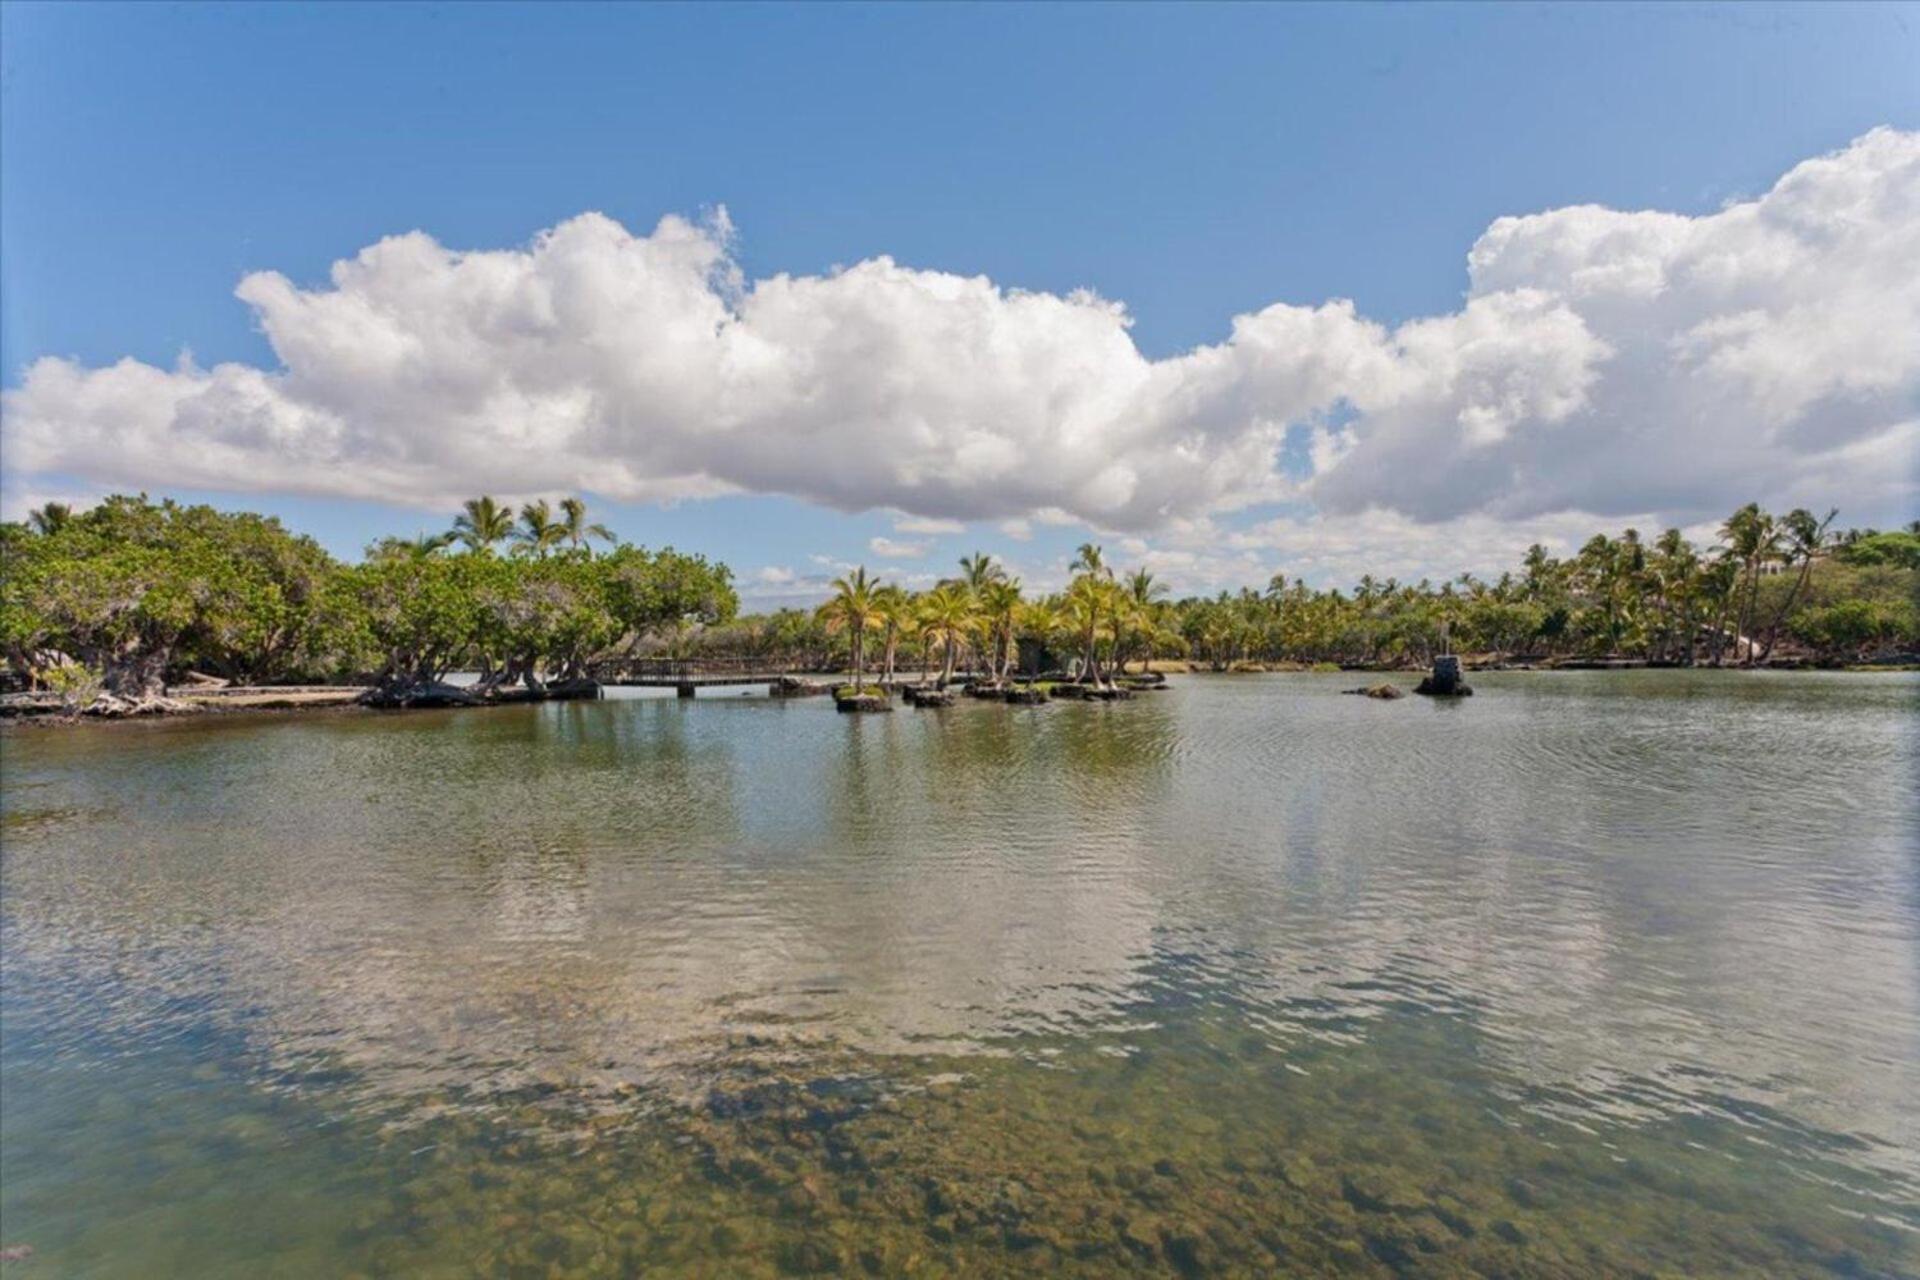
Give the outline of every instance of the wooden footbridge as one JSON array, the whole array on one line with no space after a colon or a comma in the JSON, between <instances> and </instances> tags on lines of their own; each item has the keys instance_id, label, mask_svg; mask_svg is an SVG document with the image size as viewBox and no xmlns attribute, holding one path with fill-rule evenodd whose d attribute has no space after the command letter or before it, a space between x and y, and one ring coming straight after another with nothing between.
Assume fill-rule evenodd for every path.
<instances>
[{"instance_id":1,"label":"wooden footbridge","mask_svg":"<svg viewBox=\"0 0 1920 1280\"><path fill-rule=\"evenodd\" d=\"M590 677L605 686L674 688L680 698L693 698L702 687L766 685L772 694L797 681L832 681L839 673L781 665L778 659L724 658L694 660L658 658L612 658L591 664Z\"/></svg>"},{"instance_id":2,"label":"wooden footbridge","mask_svg":"<svg viewBox=\"0 0 1920 1280\"><path fill-rule=\"evenodd\" d=\"M772 696L803 696L809 693L823 693L851 679L849 672L819 669L805 664L782 664L778 658L721 658L690 660L647 657L606 659L589 665L590 678L605 686L674 688L680 698L693 698L702 687L716 687L765 685ZM917 677L896 678L896 686L917 683ZM955 672L956 682L970 677L969 673ZM867 679L873 681L877 674L869 669Z\"/></svg>"}]
</instances>

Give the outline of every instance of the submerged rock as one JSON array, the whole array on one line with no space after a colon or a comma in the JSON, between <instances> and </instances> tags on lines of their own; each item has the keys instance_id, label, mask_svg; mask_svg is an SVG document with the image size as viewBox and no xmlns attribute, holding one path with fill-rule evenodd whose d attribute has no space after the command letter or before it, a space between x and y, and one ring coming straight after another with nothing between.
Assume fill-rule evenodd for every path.
<instances>
[{"instance_id":1,"label":"submerged rock","mask_svg":"<svg viewBox=\"0 0 1920 1280\"><path fill-rule=\"evenodd\" d=\"M1382 683L1369 686L1364 686L1343 691L1348 694L1383 700L1392 700L1404 697L1406 693L1397 686L1387 683Z\"/></svg>"},{"instance_id":2,"label":"submerged rock","mask_svg":"<svg viewBox=\"0 0 1920 1280\"><path fill-rule=\"evenodd\" d=\"M1438 697L1469 697L1473 695L1473 688L1463 683L1457 683L1451 687L1443 687L1430 677L1424 677L1415 688L1414 692L1422 695Z\"/></svg>"},{"instance_id":3,"label":"submerged rock","mask_svg":"<svg viewBox=\"0 0 1920 1280\"><path fill-rule=\"evenodd\" d=\"M782 675L768 687L770 696L779 697L804 697L824 695L834 691L830 682L810 680L791 675Z\"/></svg>"}]
</instances>

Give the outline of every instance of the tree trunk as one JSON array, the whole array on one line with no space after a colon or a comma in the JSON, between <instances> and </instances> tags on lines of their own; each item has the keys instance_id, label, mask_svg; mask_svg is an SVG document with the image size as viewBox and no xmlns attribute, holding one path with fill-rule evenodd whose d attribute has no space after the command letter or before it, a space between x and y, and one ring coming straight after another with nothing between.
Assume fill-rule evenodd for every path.
<instances>
[{"instance_id":1,"label":"tree trunk","mask_svg":"<svg viewBox=\"0 0 1920 1280\"><path fill-rule=\"evenodd\" d=\"M1767 638L1758 660L1763 663L1769 659L1776 643L1781 626L1807 582L1811 572L1812 556L1810 552L1803 558L1800 574L1784 603L1777 612L1770 626Z\"/></svg>"},{"instance_id":2,"label":"tree trunk","mask_svg":"<svg viewBox=\"0 0 1920 1280\"><path fill-rule=\"evenodd\" d=\"M1713 630L1713 645L1710 663L1715 668L1723 667L1725 644L1725 628L1727 617L1734 593L1730 593L1720 601L1716 615Z\"/></svg>"},{"instance_id":3,"label":"tree trunk","mask_svg":"<svg viewBox=\"0 0 1920 1280\"><path fill-rule=\"evenodd\" d=\"M1759 561L1756 557L1750 564L1744 601L1739 614L1739 622L1735 637L1736 652L1744 641L1746 646L1745 653L1741 658L1740 665L1750 667L1753 663L1753 647L1750 639L1752 616L1757 600L1758 572Z\"/></svg>"},{"instance_id":4,"label":"tree trunk","mask_svg":"<svg viewBox=\"0 0 1920 1280\"><path fill-rule=\"evenodd\" d=\"M115 717L195 710L192 704L166 697L164 674L171 657L171 646L145 647L136 642L91 654L91 662L102 674L101 692L82 710L89 715Z\"/></svg>"},{"instance_id":5,"label":"tree trunk","mask_svg":"<svg viewBox=\"0 0 1920 1280\"><path fill-rule=\"evenodd\" d=\"M104 691L109 696L135 702L165 698L164 672L171 653L165 649L152 650L124 647L104 654L98 664L102 672Z\"/></svg>"}]
</instances>

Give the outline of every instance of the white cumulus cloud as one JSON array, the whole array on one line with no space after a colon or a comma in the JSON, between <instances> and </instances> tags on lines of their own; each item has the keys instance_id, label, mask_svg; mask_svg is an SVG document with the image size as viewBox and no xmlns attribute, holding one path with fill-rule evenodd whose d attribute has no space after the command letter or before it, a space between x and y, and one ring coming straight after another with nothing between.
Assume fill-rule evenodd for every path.
<instances>
[{"instance_id":1,"label":"white cumulus cloud","mask_svg":"<svg viewBox=\"0 0 1920 1280\"><path fill-rule=\"evenodd\" d=\"M1383 512L1415 522L1649 513L1686 522L1751 499L1894 513L1912 506L1920 485L1920 135L1882 129L1792 169L1765 195L1701 216L1577 207L1497 220L1468 251L1470 289L1457 311L1387 327L1340 300L1236 316L1227 340L1155 361L1138 351L1124 306L1086 291L1057 296L873 258L827 274L743 278L724 213L701 224L672 216L640 235L595 212L564 221L522 248L458 252L417 231L384 240L335 265L325 286L304 287L273 271L248 275L237 286L279 360L274 368L35 360L0 406L10 484L60 475L95 486L292 492L447 506L470 494L584 491L626 500L668 500L743 491L786 494L842 510L891 509L898 533L940 535L981 519L1015 537L1062 520L1143 535L1275 498L1308 502L1332 518ZM915 544L875 538L875 554L908 556Z\"/></svg>"},{"instance_id":2,"label":"white cumulus cloud","mask_svg":"<svg viewBox=\"0 0 1920 1280\"><path fill-rule=\"evenodd\" d=\"M894 519L893 524L894 531L910 534L939 536L960 534L965 531L965 524L957 520L932 518L913 516L901 516Z\"/></svg>"},{"instance_id":3,"label":"white cumulus cloud","mask_svg":"<svg viewBox=\"0 0 1920 1280\"><path fill-rule=\"evenodd\" d=\"M930 544L923 541L898 540L883 536L874 536L869 541L869 548L875 555L889 559L912 559L924 557L930 549Z\"/></svg>"}]
</instances>

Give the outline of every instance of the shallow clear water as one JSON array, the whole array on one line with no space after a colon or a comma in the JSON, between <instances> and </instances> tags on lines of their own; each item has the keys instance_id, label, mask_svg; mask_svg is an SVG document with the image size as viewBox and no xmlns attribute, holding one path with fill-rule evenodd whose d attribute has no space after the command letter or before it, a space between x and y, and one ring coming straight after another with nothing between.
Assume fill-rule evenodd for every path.
<instances>
[{"instance_id":1,"label":"shallow clear water","mask_svg":"<svg viewBox=\"0 0 1920 1280\"><path fill-rule=\"evenodd\" d=\"M1920 1275L1920 682L1912 677L1651 672L1482 675L1465 704L1340 697L1355 676L1192 677L1133 703L837 715L826 701L636 699L473 712L259 716L5 734L0 917L0 1244L34 1249L6 1275L210 1276L1127 1273Z\"/></svg>"}]
</instances>

